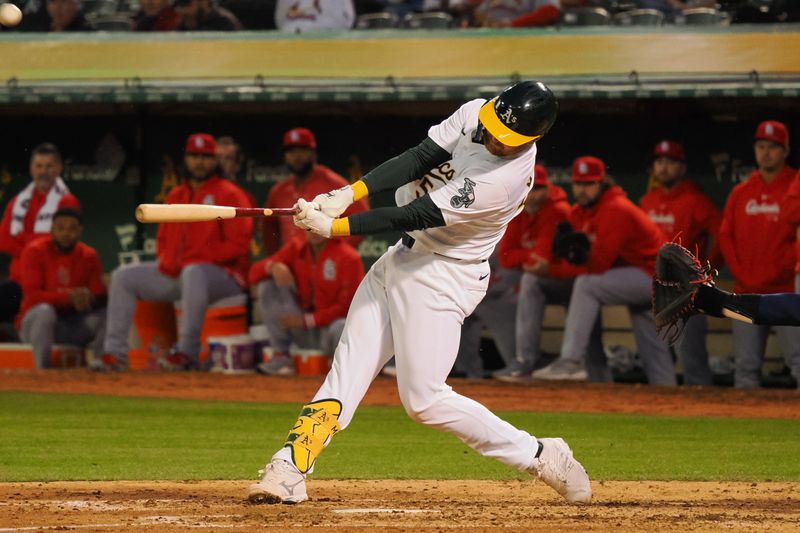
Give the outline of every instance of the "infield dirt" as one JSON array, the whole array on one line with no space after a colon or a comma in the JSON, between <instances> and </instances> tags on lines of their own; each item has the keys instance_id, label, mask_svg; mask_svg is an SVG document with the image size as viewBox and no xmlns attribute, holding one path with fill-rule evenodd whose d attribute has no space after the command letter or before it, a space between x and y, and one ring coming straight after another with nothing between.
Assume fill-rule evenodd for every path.
<instances>
[{"instance_id":1,"label":"infield dirt","mask_svg":"<svg viewBox=\"0 0 800 533\"><path fill-rule=\"evenodd\" d=\"M253 506L243 499L250 481L165 482L161 481L16 483L0 484L0 531L72 530L87 531L183 531L216 530L254 531L290 529L324 531L617 531L800 531L800 483L654 482L594 482L595 501L588 507L567 506L551 489L535 481L340 480L309 480L310 501L296 506ZM739 391L728 389L662 389L653 387L609 385L518 385L452 380L453 388L497 410L649 413L666 415L800 418L800 393L792 390ZM61 372L7 372L0 374L0 390L12 390L272 402L302 402L313 394L321 378L266 378L259 376L172 375L137 373L101 375L76 370ZM364 402L371 405L395 405L399 404L393 380L378 378Z\"/></svg>"}]
</instances>

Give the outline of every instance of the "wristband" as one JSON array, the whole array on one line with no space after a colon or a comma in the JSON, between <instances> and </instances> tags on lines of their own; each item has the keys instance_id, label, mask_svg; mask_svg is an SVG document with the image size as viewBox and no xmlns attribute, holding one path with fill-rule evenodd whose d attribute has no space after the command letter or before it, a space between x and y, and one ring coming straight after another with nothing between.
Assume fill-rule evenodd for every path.
<instances>
[{"instance_id":1,"label":"wristband","mask_svg":"<svg viewBox=\"0 0 800 533\"><path fill-rule=\"evenodd\" d=\"M338 218L333 220L331 226L331 237L341 237L350 235L350 229L349 216L344 218Z\"/></svg>"},{"instance_id":2,"label":"wristband","mask_svg":"<svg viewBox=\"0 0 800 533\"><path fill-rule=\"evenodd\" d=\"M353 192L353 201L356 202L368 196L369 192L367 187L363 180L359 180L351 185Z\"/></svg>"}]
</instances>

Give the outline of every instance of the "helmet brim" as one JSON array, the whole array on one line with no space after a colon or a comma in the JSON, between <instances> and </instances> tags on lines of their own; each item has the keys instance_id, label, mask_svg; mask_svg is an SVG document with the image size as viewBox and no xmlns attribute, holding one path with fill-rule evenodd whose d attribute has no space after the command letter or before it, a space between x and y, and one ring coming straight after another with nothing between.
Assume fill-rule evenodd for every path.
<instances>
[{"instance_id":1,"label":"helmet brim","mask_svg":"<svg viewBox=\"0 0 800 533\"><path fill-rule=\"evenodd\" d=\"M534 136L527 136L519 134L506 126L500 119L496 113L494 105L496 98L486 102L481 108L479 112L479 120L489 133L505 146L516 147L536 140L542 137L542 135Z\"/></svg>"}]
</instances>

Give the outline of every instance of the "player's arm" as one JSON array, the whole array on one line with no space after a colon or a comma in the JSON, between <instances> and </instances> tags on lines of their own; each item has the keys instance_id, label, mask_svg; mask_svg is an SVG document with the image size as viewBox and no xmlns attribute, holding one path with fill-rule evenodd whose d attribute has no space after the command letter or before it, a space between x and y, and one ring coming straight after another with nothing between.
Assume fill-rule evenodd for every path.
<instances>
[{"instance_id":1,"label":"player's arm","mask_svg":"<svg viewBox=\"0 0 800 533\"><path fill-rule=\"evenodd\" d=\"M451 158L450 154L429 137L418 145L381 164L355 183L315 197L313 201L324 214L333 217L338 217L352 204L361 200L375 193L388 190L394 190L410 182L421 178L430 170Z\"/></svg>"},{"instance_id":2,"label":"player's arm","mask_svg":"<svg viewBox=\"0 0 800 533\"><path fill-rule=\"evenodd\" d=\"M331 236L366 235L394 231L410 231L438 227L446 225L442 212L434 203L428 194L401 207L381 207L347 217L333 220L331 227Z\"/></svg>"}]
</instances>

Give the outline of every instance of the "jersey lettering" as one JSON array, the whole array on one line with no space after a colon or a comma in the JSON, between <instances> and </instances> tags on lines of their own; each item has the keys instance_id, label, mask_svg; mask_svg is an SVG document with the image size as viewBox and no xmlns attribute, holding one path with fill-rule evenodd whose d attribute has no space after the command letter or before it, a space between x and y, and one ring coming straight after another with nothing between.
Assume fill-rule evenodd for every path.
<instances>
[{"instance_id":1,"label":"jersey lettering","mask_svg":"<svg viewBox=\"0 0 800 533\"><path fill-rule=\"evenodd\" d=\"M452 166L451 161L447 161L430 171L421 178L415 182L414 194L415 198L419 198L429 193L440 185L445 184L452 180L455 175L455 170Z\"/></svg>"}]
</instances>

